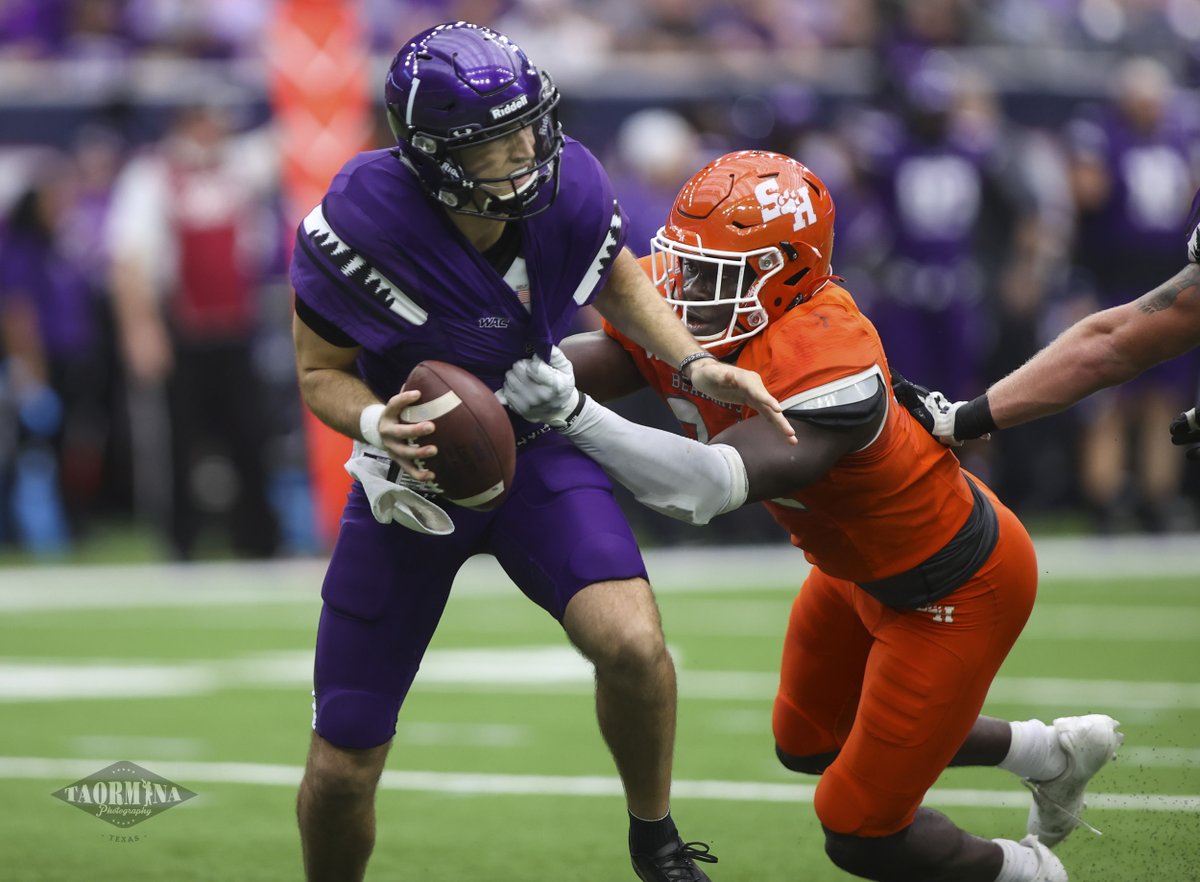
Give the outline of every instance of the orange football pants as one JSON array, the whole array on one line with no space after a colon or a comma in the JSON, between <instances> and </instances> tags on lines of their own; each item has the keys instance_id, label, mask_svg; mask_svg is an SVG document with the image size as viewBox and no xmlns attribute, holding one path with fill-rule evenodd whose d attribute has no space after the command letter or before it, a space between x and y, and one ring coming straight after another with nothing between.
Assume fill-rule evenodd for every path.
<instances>
[{"instance_id":1,"label":"orange football pants","mask_svg":"<svg viewBox=\"0 0 1200 882\"><path fill-rule=\"evenodd\" d=\"M1033 544L1017 517L989 493L999 520L999 540L991 556L968 583L931 606L912 611L887 607L854 584L812 569L793 605L783 653L780 688L774 704L773 729L777 745L790 755L807 756L840 751L821 777L813 801L822 825L837 833L870 837L891 835L910 825L925 794L953 758L977 719L991 683L1030 614L1036 594L1037 570Z\"/></svg>"}]
</instances>

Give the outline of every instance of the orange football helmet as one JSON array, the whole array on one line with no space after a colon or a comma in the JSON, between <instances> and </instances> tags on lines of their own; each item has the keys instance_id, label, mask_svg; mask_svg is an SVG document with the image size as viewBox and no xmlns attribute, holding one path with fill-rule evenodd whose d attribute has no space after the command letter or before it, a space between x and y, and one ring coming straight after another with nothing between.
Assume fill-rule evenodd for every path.
<instances>
[{"instance_id":1,"label":"orange football helmet","mask_svg":"<svg viewBox=\"0 0 1200 882\"><path fill-rule=\"evenodd\" d=\"M730 153L710 163L687 182L674 201L667 223L651 242L652 279L702 346L720 356L763 329L792 306L810 297L829 280L835 208L831 195L819 178L802 163L781 154L755 150Z\"/></svg>"}]
</instances>

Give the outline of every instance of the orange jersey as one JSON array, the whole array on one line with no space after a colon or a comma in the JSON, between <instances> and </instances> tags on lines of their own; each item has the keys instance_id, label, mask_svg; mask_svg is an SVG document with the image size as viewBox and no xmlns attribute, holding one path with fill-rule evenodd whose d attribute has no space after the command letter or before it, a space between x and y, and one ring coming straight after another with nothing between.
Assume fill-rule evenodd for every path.
<instances>
[{"instance_id":1,"label":"orange jersey","mask_svg":"<svg viewBox=\"0 0 1200 882\"><path fill-rule=\"evenodd\" d=\"M856 582L875 581L916 567L944 546L965 523L973 507L972 493L955 455L931 436L896 400L890 389L890 373L878 334L847 291L831 283L809 300L794 307L748 342L737 357L737 366L758 372L769 390L786 409L817 404L822 394L877 373L887 390L888 415L878 437L864 449L841 458L824 477L787 497L766 501L766 506L812 563L832 576ZM606 323L605 330L625 347L650 386L663 396L688 434L705 443L736 422L756 416L750 408L716 402L696 391L672 366L653 357Z\"/></svg>"}]
</instances>

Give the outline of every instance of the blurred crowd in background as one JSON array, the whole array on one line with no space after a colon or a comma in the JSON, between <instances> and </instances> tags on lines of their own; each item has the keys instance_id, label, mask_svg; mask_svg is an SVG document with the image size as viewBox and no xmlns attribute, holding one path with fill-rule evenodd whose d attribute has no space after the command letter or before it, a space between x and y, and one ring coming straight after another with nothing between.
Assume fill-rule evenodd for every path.
<instances>
[{"instance_id":1,"label":"blurred crowd in background","mask_svg":"<svg viewBox=\"0 0 1200 882\"><path fill-rule=\"evenodd\" d=\"M515 38L563 88L563 127L605 161L631 220L630 247L643 255L682 183L707 161L731 149L762 148L788 153L809 165L831 189L839 210L834 266L881 332L894 369L953 398L973 397L1086 312L1124 301L1172 276L1184 262L1183 229L1200 168L1200 0L738 0L363 0L357 5L379 78L404 38L437 21L462 18L491 25ZM273 6L267 0L0 0L0 544L54 559L77 547L108 523L139 524L161 537L163 554L178 559L229 554L257 557L318 552L290 343L291 298L286 273L294 225L281 200L279 158L260 57ZM1184 357L1066 413L963 448L962 457L1022 515L1100 532L1194 530L1200 480L1167 437L1169 418L1196 403L1199 360ZM762 512L744 510L701 532L630 507L646 543L768 540L777 529ZM644 422L671 425L658 403L634 397L621 405ZM372 147L388 145L382 114Z\"/></svg>"}]
</instances>

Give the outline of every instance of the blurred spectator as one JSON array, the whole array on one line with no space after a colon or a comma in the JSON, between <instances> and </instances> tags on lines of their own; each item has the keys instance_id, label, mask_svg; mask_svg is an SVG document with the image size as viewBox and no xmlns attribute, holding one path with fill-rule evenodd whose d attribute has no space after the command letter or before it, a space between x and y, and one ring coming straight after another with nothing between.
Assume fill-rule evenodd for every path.
<instances>
[{"instance_id":1,"label":"blurred spectator","mask_svg":"<svg viewBox=\"0 0 1200 882\"><path fill-rule=\"evenodd\" d=\"M641 110L632 114L623 121L616 135L613 152L606 165L611 175L618 200L629 218L628 245L638 257L649 254L649 242L663 225L679 190L697 168L705 164L709 157L703 156L700 141L692 125L682 114L670 109L655 107Z\"/></svg>"},{"instance_id":2,"label":"blurred spectator","mask_svg":"<svg viewBox=\"0 0 1200 882\"><path fill-rule=\"evenodd\" d=\"M193 0L124 0L126 28L148 52L203 58L222 58L254 53L262 43L261 36L271 12L271 4L244 0L206 0L198 3Z\"/></svg>"},{"instance_id":3,"label":"blurred spectator","mask_svg":"<svg viewBox=\"0 0 1200 882\"><path fill-rule=\"evenodd\" d=\"M72 147L77 183L73 205L65 217L61 232L62 248L70 261L81 268L88 285L99 344L89 396L91 418L84 423L92 435L84 444L68 445L76 451L63 460L65 485L87 489L87 520L101 515L129 515L132 484L126 400L117 352L109 277L110 258L107 250L106 227L115 180L126 158L127 144L114 125L95 122L84 125L76 134ZM79 448L91 451L93 456L80 456Z\"/></svg>"},{"instance_id":4,"label":"blurred spectator","mask_svg":"<svg viewBox=\"0 0 1200 882\"><path fill-rule=\"evenodd\" d=\"M6 0L0 4L0 47L6 55L35 58L53 55L61 49L67 29L67 13L71 0Z\"/></svg>"},{"instance_id":5,"label":"blurred spectator","mask_svg":"<svg viewBox=\"0 0 1200 882\"><path fill-rule=\"evenodd\" d=\"M568 0L524 0L513 4L507 12L497 16L496 24L503 33L507 33L558 80L576 74L584 76L601 68L612 50L613 31L603 19L603 10L597 10L594 4L581 4Z\"/></svg>"},{"instance_id":6,"label":"blurred spectator","mask_svg":"<svg viewBox=\"0 0 1200 882\"><path fill-rule=\"evenodd\" d=\"M865 305L885 344L893 367L910 378L937 377L939 383L965 393L979 387L986 353L991 305L996 293L985 269L1005 260L1017 211L1019 181L999 174L1006 161L1003 128L977 125L978 120L964 113L962 85L967 75L943 54L931 52L903 84L903 98L897 116L875 116L872 130L863 134L869 171L875 180L891 240L877 301Z\"/></svg>"},{"instance_id":7,"label":"blurred spectator","mask_svg":"<svg viewBox=\"0 0 1200 882\"><path fill-rule=\"evenodd\" d=\"M896 86L903 90L897 95L901 101L912 98L902 91L913 85L921 75L929 71L930 54L936 50L943 51L968 45L971 31L973 6L963 0L903 0L898 4L888 5L892 18L883 43L883 53L886 60L885 73L886 79L880 83L881 92L888 95Z\"/></svg>"},{"instance_id":8,"label":"blurred spectator","mask_svg":"<svg viewBox=\"0 0 1200 882\"><path fill-rule=\"evenodd\" d=\"M104 359L102 324L85 262L67 246L67 231L79 183L68 157L55 152L40 163L29 188L18 198L8 215L0 241L0 337L3 343L5 388L16 413L19 430L8 477L13 528L22 545L36 554L59 553L70 547L72 535L79 532L100 485L107 421L104 405L108 376Z\"/></svg>"},{"instance_id":9,"label":"blurred spectator","mask_svg":"<svg viewBox=\"0 0 1200 882\"><path fill-rule=\"evenodd\" d=\"M1090 311L1123 303L1175 273L1178 267L1178 240L1188 211L1188 194L1195 191L1198 180L1191 147L1197 135L1180 111L1170 73L1157 60L1138 58L1125 62L1115 73L1112 100L1105 106L1076 118L1069 131L1072 160L1071 179L1079 212L1075 258L1083 286L1095 298L1081 308ZM1176 510L1184 460L1173 451L1163 428L1181 408L1195 402L1197 361L1194 355L1175 359L1148 371L1122 387L1096 394L1085 407L1081 483L1102 531L1125 527L1132 512L1139 527L1159 531L1169 527Z\"/></svg>"},{"instance_id":10,"label":"blurred spectator","mask_svg":"<svg viewBox=\"0 0 1200 882\"><path fill-rule=\"evenodd\" d=\"M706 24L714 6L721 5L715 0L646 0L636 4L617 2L607 4L612 14L618 48L652 53L698 50L704 51L712 46L707 34Z\"/></svg>"},{"instance_id":11,"label":"blurred spectator","mask_svg":"<svg viewBox=\"0 0 1200 882\"><path fill-rule=\"evenodd\" d=\"M781 147L780 152L796 157L815 172L831 191L838 193L833 261L833 272L847 280L857 299L865 307L879 300L878 286L890 244L880 196L868 173L863 151L856 146L855 139L864 127L861 110L842 114L829 128L811 130L799 136L793 145Z\"/></svg>"},{"instance_id":12,"label":"blurred spectator","mask_svg":"<svg viewBox=\"0 0 1200 882\"><path fill-rule=\"evenodd\" d=\"M112 59L126 57L133 48L134 41L123 17L126 0L4 0L0 5L0 52L7 56L30 58Z\"/></svg>"},{"instance_id":13,"label":"blurred spectator","mask_svg":"<svg viewBox=\"0 0 1200 882\"><path fill-rule=\"evenodd\" d=\"M1068 273L1067 252L1074 207L1067 181L1066 159L1057 141L1050 134L1015 127L1005 119L990 87L978 78L966 77L961 84L956 121L959 137L971 142L994 144L990 174L1003 194L1001 211L988 207L977 249L985 278L990 279L987 296L989 330L984 348L983 375L986 383L1002 377L1036 353L1059 328L1047 329L1055 305L1062 297ZM1046 510L1069 500L1074 490L1074 415L1062 414L1041 430L1023 426L1002 434L986 447L991 484L1018 513Z\"/></svg>"},{"instance_id":14,"label":"blurred spectator","mask_svg":"<svg viewBox=\"0 0 1200 882\"><path fill-rule=\"evenodd\" d=\"M212 105L183 108L162 143L130 162L118 179L110 216L109 244L113 262L112 286L123 358L130 386L135 433L134 456L144 493L160 479L163 466L154 459L169 435L170 465L169 539L174 556L186 560L195 556L205 513L227 513L224 524L234 550L245 556L270 556L276 549L279 528L267 498L266 422L258 372L252 356L258 318L259 259L277 252L277 239L262 241L260 228L275 181L275 154L266 132L234 135L226 112ZM156 425L153 401L165 389L169 427L163 430L160 409Z\"/></svg>"}]
</instances>

